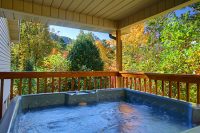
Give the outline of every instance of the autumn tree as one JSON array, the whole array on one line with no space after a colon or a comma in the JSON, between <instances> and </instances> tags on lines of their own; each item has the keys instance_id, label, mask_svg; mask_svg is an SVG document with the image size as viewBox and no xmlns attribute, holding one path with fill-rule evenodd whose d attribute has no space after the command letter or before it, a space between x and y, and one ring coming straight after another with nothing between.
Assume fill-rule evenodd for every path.
<instances>
[{"instance_id":1,"label":"autumn tree","mask_svg":"<svg viewBox=\"0 0 200 133\"><path fill-rule=\"evenodd\" d=\"M43 70L41 71L45 71L58 72L62 72L69 71L70 69L70 61L68 61L65 57L65 56L60 53L55 53L57 54L52 54L44 58L43 64L41 69Z\"/></svg>"},{"instance_id":2,"label":"autumn tree","mask_svg":"<svg viewBox=\"0 0 200 133\"><path fill-rule=\"evenodd\" d=\"M145 47L148 41L148 35L149 34L145 33L145 24L143 23L141 23L136 25L132 27L131 28L130 33L122 36L123 48L123 64L124 70L133 70L131 71L137 70L141 70L141 67L142 67L142 71L144 67L141 66L143 64L141 64L145 57L144 55L147 50L146 47ZM148 62L144 63L147 64Z\"/></svg>"},{"instance_id":3,"label":"autumn tree","mask_svg":"<svg viewBox=\"0 0 200 133\"><path fill-rule=\"evenodd\" d=\"M96 40L95 43L98 49L99 49L100 55L101 58L104 63L104 70L113 70L113 64L115 64L115 47L112 47L112 45L110 45L105 41L107 40L104 40L100 41L102 40Z\"/></svg>"}]
</instances>

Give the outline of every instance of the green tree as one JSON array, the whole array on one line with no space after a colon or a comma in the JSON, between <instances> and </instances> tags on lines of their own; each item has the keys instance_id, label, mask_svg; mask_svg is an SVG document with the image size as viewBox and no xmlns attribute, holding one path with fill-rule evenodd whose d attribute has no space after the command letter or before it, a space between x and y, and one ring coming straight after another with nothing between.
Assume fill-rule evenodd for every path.
<instances>
[{"instance_id":1,"label":"green tree","mask_svg":"<svg viewBox=\"0 0 200 133\"><path fill-rule=\"evenodd\" d=\"M195 17L190 14L190 12L188 12L178 17L175 14L175 13L170 16L164 23L164 27L161 33L162 49L160 67L161 71L167 73L196 73L196 70L198 70L200 66L200 54L199 56L200 48L200 29L199 24L200 26L200 20L198 15L195 15Z\"/></svg>"},{"instance_id":2,"label":"green tree","mask_svg":"<svg viewBox=\"0 0 200 133\"><path fill-rule=\"evenodd\" d=\"M73 47L68 56L68 58L71 63L71 70L74 71L88 71L92 70L96 71L99 70L103 70L104 63L100 57L99 51L95 45L95 42L91 32L87 34L82 31L81 31L73 45Z\"/></svg>"},{"instance_id":3,"label":"green tree","mask_svg":"<svg viewBox=\"0 0 200 133\"><path fill-rule=\"evenodd\" d=\"M48 56L51 52L52 48L59 48L59 46L55 41L51 40L49 30L47 25L42 25L44 24L30 22L24 21L22 21L20 26L20 43L15 43L17 44L12 45L11 49L12 57L12 69L15 71L37 71L37 68L42 65L42 60L43 62L44 57Z\"/></svg>"},{"instance_id":4,"label":"green tree","mask_svg":"<svg viewBox=\"0 0 200 133\"><path fill-rule=\"evenodd\" d=\"M43 69L44 71L59 72L69 71L70 69L70 62L66 59L59 53L57 54L49 55L49 56L44 58L43 65Z\"/></svg>"}]
</instances>

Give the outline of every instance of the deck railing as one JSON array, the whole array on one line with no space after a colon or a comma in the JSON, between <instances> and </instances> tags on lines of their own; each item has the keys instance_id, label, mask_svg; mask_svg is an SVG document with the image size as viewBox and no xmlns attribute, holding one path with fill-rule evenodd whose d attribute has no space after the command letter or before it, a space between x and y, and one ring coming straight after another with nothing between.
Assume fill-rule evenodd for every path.
<instances>
[{"instance_id":1,"label":"deck railing","mask_svg":"<svg viewBox=\"0 0 200 133\"><path fill-rule=\"evenodd\" d=\"M6 80L10 80L10 99L11 99L17 95L35 94L39 93L60 92L67 91L84 90L88 90L106 88L115 88L116 86L116 77L120 73L113 71L115 72L97 71L93 71L89 72L0 72L0 81L1 85L0 86L1 90L0 97L0 117L1 119L2 112L2 108L4 89L4 84Z\"/></svg>"},{"instance_id":2,"label":"deck railing","mask_svg":"<svg viewBox=\"0 0 200 133\"><path fill-rule=\"evenodd\" d=\"M21 95L42 93L70 91L81 90L87 90L107 88L116 88L117 83L116 82L120 80L116 80L117 77L121 77L121 83L121 87L128 88L153 94L157 95L166 96L170 98L175 98L179 100L183 100L188 102L192 102L200 104L200 75L171 74L147 73L124 72L112 71L114 72L98 71L92 71L88 72L0 72L0 119L2 114L3 93L5 85L4 84L6 80L10 80L10 100L17 95Z\"/></svg>"},{"instance_id":3,"label":"deck railing","mask_svg":"<svg viewBox=\"0 0 200 133\"><path fill-rule=\"evenodd\" d=\"M124 72L120 72L120 74L123 78L122 79L122 86L126 88L133 88L136 90L142 91L153 94L157 95L166 96L170 98L175 98L179 100L183 100L189 102L200 104L200 75L179 74L170 74L150 73L142 73Z\"/></svg>"}]
</instances>

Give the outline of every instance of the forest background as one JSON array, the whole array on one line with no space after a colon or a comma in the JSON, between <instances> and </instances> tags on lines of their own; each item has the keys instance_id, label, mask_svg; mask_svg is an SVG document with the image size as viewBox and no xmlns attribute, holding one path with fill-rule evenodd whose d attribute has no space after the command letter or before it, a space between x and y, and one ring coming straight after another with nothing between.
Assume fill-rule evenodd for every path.
<instances>
[{"instance_id":1,"label":"forest background","mask_svg":"<svg viewBox=\"0 0 200 133\"><path fill-rule=\"evenodd\" d=\"M154 18L138 24L131 27L130 33L122 36L123 50L123 70L132 71L154 72L165 73L177 73L200 74L200 2L190 6L190 10L185 12L178 16L175 11L169 13L165 15ZM12 71L96 71L105 70L110 71L115 70L115 64L116 60L115 53L115 49L116 45L114 40L101 40L91 32L85 33L80 29L80 33L75 40L71 39L68 37L59 36L59 34L54 31L50 31L48 25L37 23L23 21L21 22L20 37L20 42L16 43L11 46L12 59L11 63Z\"/></svg>"}]
</instances>

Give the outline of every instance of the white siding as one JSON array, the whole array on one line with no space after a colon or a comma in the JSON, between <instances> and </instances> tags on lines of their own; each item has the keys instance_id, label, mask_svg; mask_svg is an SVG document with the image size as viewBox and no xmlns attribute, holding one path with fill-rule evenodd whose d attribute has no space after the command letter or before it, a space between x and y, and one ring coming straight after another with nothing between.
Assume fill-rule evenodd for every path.
<instances>
[{"instance_id":1,"label":"white siding","mask_svg":"<svg viewBox=\"0 0 200 133\"><path fill-rule=\"evenodd\" d=\"M0 18L0 71L2 72L6 72L10 71L10 63L11 59L10 54L10 39L9 34L8 23L6 19L4 18ZM7 107L7 103L9 98L10 86L10 80L5 80L4 83L3 105L3 113Z\"/></svg>"}]
</instances>

